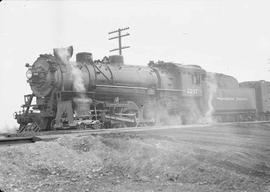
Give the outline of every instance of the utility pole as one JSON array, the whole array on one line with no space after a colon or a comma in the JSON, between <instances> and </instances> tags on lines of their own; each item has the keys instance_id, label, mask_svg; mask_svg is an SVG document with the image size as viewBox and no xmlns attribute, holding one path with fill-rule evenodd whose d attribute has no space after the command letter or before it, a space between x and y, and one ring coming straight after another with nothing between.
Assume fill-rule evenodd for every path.
<instances>
[{"instance_id":1,"label":"utility pole","mask_svg":"<svg viewBox=\"0 0 270 192\"><path fill-rule=\"evenodd\" d=\"M122 31L127 30L130 28L128 27L126 28L121 29L119 28L118 30L112 31L107 34L111 35L110 34L118 33L118 35L114 37L109 38L109 40L116 39L118 39L118 48L110 50L110 52L116 51L119 50L119 55L122 55L122 50L128 48L130 48L130 46L122 46L122 41L121 41L122 39L120 38L127 36L131 35L128 33L127 33L123 35L121 33Z\"/></svg>"}]
</instances>

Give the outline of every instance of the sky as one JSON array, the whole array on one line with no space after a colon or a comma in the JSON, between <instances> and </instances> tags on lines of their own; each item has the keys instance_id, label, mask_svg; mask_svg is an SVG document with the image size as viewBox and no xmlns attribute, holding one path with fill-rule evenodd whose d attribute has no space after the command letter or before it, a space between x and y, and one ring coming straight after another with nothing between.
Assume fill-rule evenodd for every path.
<instances>
[{"instance_id":1,"label":"sky","mask_svg":"<svg viewBox=\"0 0 270 192\"><path fill-rule=\"evenodd\" d=\"M40 54L51 53L53 48L73 45L74 53L87 51L93 54L94 59L101 59L105 56L111 54L109 50L118 47L116 39L109 41L108 32L120 28L129 27L130 36L123 38L123 45L132 47L123 51L126 65L146 65L151 60L157 61L159 60L175 62L185 64L194 64L199 65L208 71L228 74L237 78L239 82L253 80L270 80L270 1L242 0L153 0L97 0L65 1L61 0L55 1L51 0L43 1L5 0L0 3L0 122L0 126L15 126L16 122L13 118L13 112L20 110L24 95L32 92L26 81L26 70L25 63L32 64Z\"/></svg>"}]
</instances>

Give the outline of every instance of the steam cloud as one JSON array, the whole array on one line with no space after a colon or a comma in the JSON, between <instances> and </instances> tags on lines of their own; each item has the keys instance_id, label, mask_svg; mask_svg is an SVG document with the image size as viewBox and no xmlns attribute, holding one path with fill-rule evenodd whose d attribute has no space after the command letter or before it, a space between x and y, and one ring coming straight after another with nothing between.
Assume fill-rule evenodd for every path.
<instances>
[{"instance_id":1,"label":"steam cloud","mask_svg":"<svg viewBox=\"0 0 270 192\"><path fill-rule=\"evenodd\" d=\"M156 102L152 101L148 101L146 105L147 112L145 110L146 116L158 120L155 123L160 124L181 125L182 124L205 123L213 123L216 121L213 117L214 110L213 101L215 97L217 90L217 85L216 78L214 73L208 73L207 75L206 84L204 85L204 89L207 90L205 96L206 100L204 101L206 104L202 106L197 101L193 99L189 99L182 101L179 107L180 114L174 113L169 112L173 106L169 100L159 101ZM206 110L202 109L206 108Z\"/></svg>"},{"instance_id":2,"label":"steam cloud","mask_svg":"<svg viewBox=\"0 0 270 192\"><path fill-rule=\"evenodd\" d=\"M77 93L77 97L73 99L76 105L76 109L75 111L77 115L81 115L88 114L89 109L90 107L90 103L93 101L89 98L88 98L86 94L85 95L86 89L84 83L83 77L83 73L80 69L77 62L74 62L70 61L70 59L72 55L73 48L71 47L67 47L69 48L62 48L54 49L54 53L62 62L62 63L66 65L67 69L68 72L71 73L72 80L73 84L73 88Z\"/></svg>"},{"instance_id":3,"label":"steam cloud","mask_svg":"<svg viewBox=\"0 0 270 192\"><path fill-rule=\"evenodd\" d=\"M16 133L16 132L18 128L17 126L10 126L6 124L4 126L0 127L0 133Z\"/></svg>"},{"instance_id":4,"label":"steam cloud","mask_svg":"<svg viewBox=\"0 0 270 192\"><path fill-rule=\"evenodd\" d=\"M205 118L206 123L212 123L214 122L213 115L214 110L213 103L214 96L216 93L217 89L217 85L215 75L214 73L208 73L207 76L207 84L206 84L208 92L207 98L208 98L207 102L207 106L208 110L206 111Z\"/></svg>"}]
</instances>

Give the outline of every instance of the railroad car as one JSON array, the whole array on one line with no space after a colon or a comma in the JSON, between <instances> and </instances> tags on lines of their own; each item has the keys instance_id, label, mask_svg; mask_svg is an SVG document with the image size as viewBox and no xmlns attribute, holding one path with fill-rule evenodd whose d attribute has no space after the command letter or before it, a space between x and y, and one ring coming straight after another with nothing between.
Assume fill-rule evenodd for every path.
<instances>
[{"instance_id":1,"label":"railroad car","mask_svg":"<svg viewBox=\"0 0 270 192\"><path fill-rule=\"evenodd\" d=\"M205 103L210 102L210 109L212 106L211 117L214 121L221 122L229 122L240 121L255 120L256 114L256 105L254 89L250 88L239 87L238 81L233 77L228 75L217 73L211 73L207 72L207 78L205 82L208 85L204 89L206 93L208 92L212 93L205 96Z\"/></svg>"},{"instance_id":2,"label":"railroad car","mask_svg":"<svg viewBox=\"0 0 270 192\"><path fill-rule=\"evenodd\" d=\"M243 89L245 88L241 88L237 89L218 89L212 102L214 110L213 114L212 114L215 119L219 122L229 122L242 121L255 120L256 112L256 107L254 94L254 90L249 88Z\"/></svg>"},{"instance_id":3,"label":"railroad car","mask_svg":"<svg viewBox=\"0 0 270 192\"><path fill-rule=\"evenodd\" d=\"M264 81L265 80L261 80L259 81L248 81L240 83L240 87L250 88L255 90L255 95L257 114L257 119L260 120L269 120L270 118L270 82Z\"/></svg>"}]
</instances>

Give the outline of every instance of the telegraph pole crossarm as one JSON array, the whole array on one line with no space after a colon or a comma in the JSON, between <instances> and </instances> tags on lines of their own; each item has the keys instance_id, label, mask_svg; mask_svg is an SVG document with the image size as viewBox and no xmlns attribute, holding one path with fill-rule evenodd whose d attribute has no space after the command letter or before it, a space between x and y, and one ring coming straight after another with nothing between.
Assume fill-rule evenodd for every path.
<instances>
[{"instance_id":1,"label":"telegraph pole crossarm","mask_svg":"<svg viewBox=\"0 0 270 192\"><path fill-rule=\"evenodd\" d=\"M117 51L119 51L119 55L122 55L122 50L125 49L130 48L130 46L122 46L122 37L128 36L131 34L127 33L122 35L121 32L129 29L129 27L125 28L120 29L120 27L118 30L112 31L107 34L111 35L110 34L118 33L117 36L109 38L109 40L118 39L118 48L110 50L110 52L115 51L119 50Z\"/></svg>"}]
</instances>

